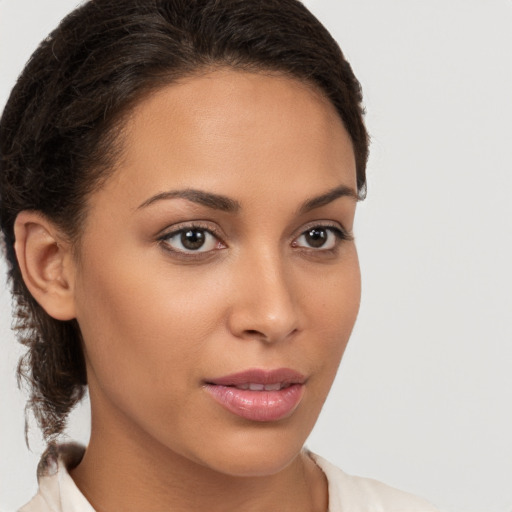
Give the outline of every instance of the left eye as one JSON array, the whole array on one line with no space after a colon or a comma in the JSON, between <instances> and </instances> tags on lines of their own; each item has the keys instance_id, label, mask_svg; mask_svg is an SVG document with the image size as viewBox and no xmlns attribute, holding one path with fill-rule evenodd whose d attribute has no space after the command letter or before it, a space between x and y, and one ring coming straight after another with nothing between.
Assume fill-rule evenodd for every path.
<instances>
[{"instance_id":1,"label":"left eye","mask_svg":"<svg viewBox=\"0 0 512 512\"><path fill-rule=\"evenodd\" d=\"M207 252L213 250L219 246L220 242L211 232L203 228L185 228L162 237L162 241L173 250L186 253L194 252L196 253Z\"/></svg>"},{"instance_id":2,"label":"left eye","mask_svg":"<svg viewBox=\"0 0 512 512\"><path fill-rule=\"evenodd\" d=\"M317 226L308 229L299 236L293 243L294 247L304 247L312 249L317 249L326 250L333 249L336 245L337 241L343 237L339 229L321 226Z\"/></svg>"}]
</instances>

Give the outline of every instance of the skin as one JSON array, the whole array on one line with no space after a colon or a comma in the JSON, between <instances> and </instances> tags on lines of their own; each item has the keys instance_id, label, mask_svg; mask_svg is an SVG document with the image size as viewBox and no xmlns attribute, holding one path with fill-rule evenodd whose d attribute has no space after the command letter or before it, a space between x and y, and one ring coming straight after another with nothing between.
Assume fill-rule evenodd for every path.
<instances>
[{"instance_id":1,"label":"skin","mask_svg":"<svg viewBox=\"0 0 512 512\"><path fill-rule=\"evenodd\" d=\"M58 318L76 317L83 334L92 411L92 435L85 457L71 476L97 511L173 510L326 511L328 498L325 476L301 449L315 423L333 381L356 318L360 299L360 278L356 248L351 234L356 206L356 170L351 140L333 106L312 87L281 75L242 73L224 68L165 87L142 101L134 110L125 127L123 154L112 177L88 199L88 212L77 258L61 243L34 260L34 269L45 269L47 281L57 279L61 292L43 295L40 302ZM260 422L243 419L220 406L204 389L205 381L251 368L273 369L291 368L306 376L302 400L289 416L278 421ZM58 236L54 228L33 216L18 219L19 239L37 247ZM233 212L198 204L197 196L176 197L174 191L192 190L221 195L237 205ZM176 231L196 227L208 238L200 251L185 250ZM321 247L312 247L303 232L320 225L327 242Z\"/></svg>"}]
</instances>

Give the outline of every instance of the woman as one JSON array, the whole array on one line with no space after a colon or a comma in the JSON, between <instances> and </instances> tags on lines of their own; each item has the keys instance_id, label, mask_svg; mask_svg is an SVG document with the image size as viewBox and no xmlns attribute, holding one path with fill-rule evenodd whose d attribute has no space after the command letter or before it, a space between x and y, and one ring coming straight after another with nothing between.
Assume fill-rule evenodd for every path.
<instances>
[{"instance_id":1,"label":"woman","mask_svg":"<svg viewBox=\"0 0 512 512\"><path fill-rule=\"evenodd\" d=\"M302 5L294 0L90 1L71 14L34 54L10 97L0 125L1 157L0 217L17 311L19 339L29 348L21 370L32 385L31 406L50 446L39 465L40 491L23 512L54 510L288 510L301 511L434 510L421 500L367 479L350 477L302 448L331 386L357 315L360 295L360 276L352 231L356 202L365 195L368 137L363 123L360 86L333 39ZM88 387L92 413L91 439L87 448L56 443L69 412Z\"/></svg>"}]
</instances>

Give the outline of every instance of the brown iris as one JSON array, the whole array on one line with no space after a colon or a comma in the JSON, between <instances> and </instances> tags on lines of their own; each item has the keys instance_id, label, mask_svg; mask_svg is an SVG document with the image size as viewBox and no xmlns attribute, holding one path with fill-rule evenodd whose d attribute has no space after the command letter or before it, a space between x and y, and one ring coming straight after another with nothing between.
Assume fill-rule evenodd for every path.
<instances>
[{"instance_id":1,"label":"brown iris","mask_svg":"<svg viewBox=\"0 0 512 512\"><path fill-rule=\"evenodd\" d=\"M304 233L305 240L311 247L318 248L323 246L327 240L328 236L327 230L323 228L313 228Z\"/></svg>"},{"instance_id":2,"label":"brown iris","mask_svg":"<svg viewBox=\"0 0 512 512\"><path fill-rule=\"evenodd\" d=\"M184 248L191 250L196 250L200 248L204 245L206 237L204 230L194 229L189 229L181 233L181 242Z\"/></svg>"}]
</instances>

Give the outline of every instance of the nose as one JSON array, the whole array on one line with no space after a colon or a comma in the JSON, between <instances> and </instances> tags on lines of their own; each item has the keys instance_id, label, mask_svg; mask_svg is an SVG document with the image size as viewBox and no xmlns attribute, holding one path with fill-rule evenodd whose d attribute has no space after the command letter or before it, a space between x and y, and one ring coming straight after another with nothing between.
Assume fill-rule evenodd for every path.
<instances>
[{"instance_id":1,"label":"nose","mask_svg":"<svg viewBox=\"0 0 512 512\"><path fill-rule=\"evenodd\" d=\"M268 254L249 259L239 266L234 286L230 311L228 317L229 328L233 335L239 338L260 340L269 343L275 343L292 337L299 329L299 313L298 298L293 277L292 269L276 255Z\"/></svg>"}]
</instances>

